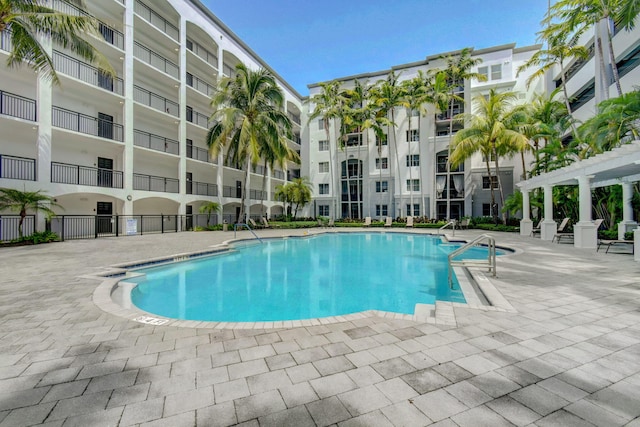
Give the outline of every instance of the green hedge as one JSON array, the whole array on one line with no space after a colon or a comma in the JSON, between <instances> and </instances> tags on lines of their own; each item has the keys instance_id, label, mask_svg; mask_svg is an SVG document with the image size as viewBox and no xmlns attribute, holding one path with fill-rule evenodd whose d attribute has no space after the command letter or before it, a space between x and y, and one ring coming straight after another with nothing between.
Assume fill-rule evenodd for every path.
<instances>
[{"instance_id":1,"label":"green hedge","mask_svg":"<svg viewBox=\"0 0 640 427\"><path fill-rule=\"evenodd\" d=\"M488 231L511 232L518 232L520 227L498 224L499 225L491 224L477 224L476 223L475 228L484 230Z\"/></svg>"}]
</instances>

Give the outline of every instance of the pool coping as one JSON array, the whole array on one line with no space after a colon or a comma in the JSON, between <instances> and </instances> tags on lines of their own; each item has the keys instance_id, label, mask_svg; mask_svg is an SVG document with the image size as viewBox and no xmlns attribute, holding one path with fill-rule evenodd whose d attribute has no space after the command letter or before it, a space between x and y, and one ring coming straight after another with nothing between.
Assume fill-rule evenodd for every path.
<instances>
[{"instance_id":1,"label":"pool coping","mask_svg":"<svg viewBox=\"0 0 640 427\"><path fill-rule=\"evenodd\" d=\"M165 317L144 311L133 305L124 307L113 300L112 294L131 269L182 261L232 251L234 243L245 242L253 240L245 238L237 239L233 238L207 249L113 265L93 274L79 277L103 281L93 292L92 299L97 307L110 314L140 323L161 326L214 329L275 329L324 325L351 321L371 317L391 318L445 326L457 326L454 308L458 307L486 311L517 312L480 268L455 266L453 268L467 303L440 301L430 304L416 303L413 315L377 310L368 310L350 314L300 320L260 322L227 322L183 320ZM333 229L301 235L286 235L268 239L307 238L316 235L334 232L353 232ZM448 235L428 233L413 233L419 235L429 234L440 237L449 243ZM518 249L500 247L518 254ZM371 232L371 230L356 230L360 232ZM397 231L379 230L383 233ZM491 305L484 304L483 299Z\"/></svg>"}]
</instances>

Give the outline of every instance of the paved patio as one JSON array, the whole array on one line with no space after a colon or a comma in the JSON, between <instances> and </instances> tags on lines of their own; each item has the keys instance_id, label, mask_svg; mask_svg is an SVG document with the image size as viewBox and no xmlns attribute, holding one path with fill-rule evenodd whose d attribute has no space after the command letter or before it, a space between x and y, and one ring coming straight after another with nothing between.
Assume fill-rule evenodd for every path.
<instances>
[{"instance_id":1,"label":"paved patio","mask_svg":"<svg viewBox=\"0 0 640 427\"><path fill-rule=\"evenodd\" d=\"M457 327L373 317L326 325L283 329L204 329L145 325L106 313L94 306L91 295L100 282L82 277L118 263L203 249L232 237L230 232L169 234L87 240L0 250L0 426L26 425L71 426L107 425L176 426L244 425L249 426L500 426L504 425L571 426L640 426L640 265L628 254L601 253L509 234L495 233L498 244L521 249L517 254L500 258L494 284L518 312L512 313L455 307ZM456 232L456 237L472 238L476 231ZM261 235L277 234L276 230L257 232Z\"/></svg>"}]
</instances>

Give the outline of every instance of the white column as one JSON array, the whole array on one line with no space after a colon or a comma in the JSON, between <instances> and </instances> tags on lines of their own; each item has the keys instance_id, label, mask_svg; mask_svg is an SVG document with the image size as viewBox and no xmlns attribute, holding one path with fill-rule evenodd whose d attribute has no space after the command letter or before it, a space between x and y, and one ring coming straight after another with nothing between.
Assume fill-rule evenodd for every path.
<instances>
[{"instance_id":1,"label":"white column","mask_svg":"<svg viewBox=\"0 0 640 427\"><path fill-rule=\"evenodd\" d=\"M180 36L179 59L179 66L180 70L179 79L178 97L179 101L179 114L178 125L179 147L180 153L178 165L179 193L182 200L186 194L187 159L186 156L186 147L187 131L186 114L187 100L186 79L187 65L186 61L187 55L186 49L187 31L187 22L185 17L181 15L180 22ZM186 215L186 202L179 202L178 215Z\"/></svg>"},{"instance_id":2,"label":"white column","mask_svg":"<svg viewBox=\"0 0 640 427\"><path fill-rule=\"evenodd\" d=\"M523 217L520 223L520 236L527 236L531 235L533 229L533 225L530 216L530 194L528 190L522 189L522 207Z\"/></svg>"},{"instance_id":3,"label":"white column","mask_svg":"<svg viewBox=\"0 0 640 427\"><path fill-rule=\"evenodd\" d=\"M126 197L123 207L122 215L131 215L135 212L133 208L135 199L133 187L134 159L134 110L133 97L134 75L134 58L133 54L134 40L134 0L126 0L125 16L124 65L123 69L124 77L124 137L125 145L123 157L123 171L124 187L126 195L132 198Z\"/></svg>"},{"instance_id":4,"label":"white column","mask_svg":"<svg viewBox=\"0 0 640 427\"><path fill-rule=\"evenodd\" d=\"M221 210L217 214L218 220L218 224L221 224L223 220L224 207L223 203L224 185L224 179L223 175L224 169L224 154L222 149L218 154L217 161L217 166L216 183L218 190L218 202L220 205ZM218 75L216 81L216 85L218 84L220 79L222 76L224 61L223 57L224 55L224 51L220 45L218 45L217 52L218 63L217 65L218 71ZM220 41L222 41L222 36L220 36Z\"/></svg>"},{"instance_id":5,"label":"white column","mask_svg":"<svg viewBox=\"0 0 640 427\"><path fill-rule=\"evenodd\" d=\"M622 189L623 217L622 221L618 225L618 239L624 240L625 233L633 231L637 227L638 223L633 220L633 209L631 204L633 193L633 188L632 184L627 182L621 183Z\"/></svg>"},{"instance_id":6,"label":"white column","mask_svg":"<svg viewBox=\"0 0 640 427\"><path fill-rule=\"evenodd\" d=\"M37 167L36 176L39 185L46 185L51 182L51 166L53 146L52 145L52 84L50 80L45 77L43 73L37 74L37 117L38 121L37 132L37 159L36 163ZM38 211L35 219L35 230L43 231L45 229L46 217L41 211ZM49 39L43 38L41 40L48 54L52 55L51 43ZM64 214L65 212L57 208L53 209L59 213ZM54 193L48 193L47 195L54 197L58 195ZM31 187L26 191L34 191Z\"/></svg>"},{"instance_id":7,"label":"white column","mask_svg":"<svg viewBox=\"0 0 640 427\"><path fill-rule=\"evenodd\" d=\"M595 225L592 220L592 201L590 181L593 176L578 176L579 190L579 222L574 225L574 247L581 248L595 249L597 246L597 231Z\"/></svg>"},{"instance_id":8,"label":"white column","mask_svg":"<svg viewBox=\"0 0 640 427\"><path fill-rule=\"evenodd\" d=\"M553 218L553 199L552 192L553 188L550 184L546 184L543 186L544 194L544 219L540 225L541 233L541 239L551 241L557 232L557 225Z\"/></svg>"}]
</instances>

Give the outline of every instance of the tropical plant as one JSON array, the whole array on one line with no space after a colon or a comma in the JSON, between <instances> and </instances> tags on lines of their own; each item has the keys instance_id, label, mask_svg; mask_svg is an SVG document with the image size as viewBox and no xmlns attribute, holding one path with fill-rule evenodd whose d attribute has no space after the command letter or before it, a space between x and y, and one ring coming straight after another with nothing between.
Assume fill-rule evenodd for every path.
<instances>
[{"instance_id":1,"label":"tropical plant","mask_svg":"<svg viewBox=\"0 0 640 427\"><path fill-rule=\"evenodd\" d=\"M500 157L521 150L523 146L528 144L528 138L517 130L517 124L513 118L514 114L519 114L519 109L513 107L512 103L517 99L516 93L510 92L498 93L495 89L491 89L487 97L480 95L473 99L476 105L475 114L464 113L464 119L469 125L456 133L450 159L453 166L457 166L476 153L480 153L484 158L489 181L489 185L491 193L491 206L495 206L494 181L490 163L493 158L496 179L502 206L505 202L503 188L500 177L499 161ZM503 218L506 222L506 212Z\"/></svg>"},{"instance_id":2,"label":"tropical plant","mask_svg":"<svg viewBox=\"0 0 640 427\"><path fill-rule=\"evenodd\" d=\"M330 190L333 195L333 209L334 215L337 215L337 189L335 183L335 174L333 171L333 165L334 161L330 131L330 126L332 119L334 124L334 133L336 126L335 120L342 116L341 107L342 107L341 96L341 83L337 81L320 84L321 92L310 97L307 102L314 105L313 110L309 116L308 124L321 117L326 136L329 149L329 162Z\"/></svg>"},{"instance_id":3,"label":"tropical plant","mask_svg":"<svg viewBox=\"0 0 640 427\"><path fill-rule=\"evenodd\" d=\"M83 34L92 34L100 37L98 30L98 20L88 15L74 15L63 13L45 5L40 0L0 0L0 34L8 33L10 40L10 51L7 60L7 66L16 67L26 63L30 67L56 84L60 83L59 79L54 67L53 60L47 52L47 48L42 41L50 41L62 47L71 51L83 59L96 64L101 71L110 76L115 76L115 72L105 57L83 38ZM80 6L79 0L70 2Z\"/></svg>"},{"instance_id":4,"label":"tropical plant","mask_svg":"<svg viewBox=\"0 0 640 427\"><path fill-rule=\"evenodd\" d=\"M484 75L471 70L482 62L482 58L471 58L472 48L464 48L457 54L440 57L445 61L446 66L443 71L447 78L447 83L449 90L448 100L449 106L449 138L446 185L449 186L450 181L451 169L452 144L453 140L454 103L458 97L457 93L464 91L464 85L466 80L473 79L480 81L486 81L487 77ZM447 197L446 213L447 219L450 219L450 198Z\"/></svg>"},{"instance_id":5,"label":"tropical plant","mask_svg":"<svg viewBox=\"0 0 640 427\"><path fill-rule=\"evenodd\" d=\"M216 213L221 211L221 206L220 204L216 202L211 201L203 204L199 207L199 212L203 214L207 214L207 224L208 226L210 222L210 218L212 213Z\"/></svg>"},{"instance_id":6,"label":"tropical plant","mask_svg":"<svg viewBox=\"0 0 640 427\"><path fill-rule=\"evenodd\" d=\"M18 213L20 217L18 225L19 238L23 239L23 226L24 220L28 212L36 213L41 212L49 219L57 214L50 207L60 207L53 198L45 194L40 190L34 192L22 191L16 189L0 188L0 211L5 210L13 211Z\"/></svg>"},{"instance_id":7,"label":"tropical plant","mask_svg":"<svg viewBox=\"0 0 640 427\"><path fill-rule=\"evenodd\" d=\"M298 209L302 208L306 205L312 201L311 183L307 177L302 177L300 178L295 178L292 182L287 184L287 192L289 193L289 197L290 203L294 204L294 219L297 215Z\"/></svg>"},{"instance_id":8,"label":"tropical plant","mask_svg":"<svg viewBox=\"0 0 640 427\"><path fill-rule=\"evenodd\" d=\"M214 111L211 117L215 122L206 135L206 142L213 157L227 148L226 158L228 164L242 165L245 174L240 211L238 220L245 220L245 204L251 168L256 166L265 147L269 145L274 153L288 153L287 149L281 146L286 144L286 139L291 137L291 121L283 110L284 96L282 90L278 87L274 76L264 68L254 72L241 63L236 66L235 76L220 79L217 90L210 103Z\"/></svg>"},{"instance_id":9,"label":"tropical plant","mask_svg":"<svg viewBox=\"0 0 640 427\"><path fill-rule=\"evenodd\" d=\"M408 148L409 158L412 159L413 152L412 145L418 145L418 153L420 153L420 118L424 113L424 107L427 97L424 74L420 71L417 76L412 79L403 81L402 84L405 96L403 104L406 110L408 121L408 133L409 137L408 144ZM417 144L414 144L412 132L412 120L415 112L417 113L418 139ZM410 195L410 207L414 210L413 195L413 186L409 187ZM409 163L409 178L411 183L413 183L413 163ZM425 213L423 200L421 196L422 212L424 215ZM419 179L420 188L422 191L423 185L422 179ZM413 214L407 211L407 215ZM417 169L421 172L421 167Z\"/></svg>"}]
</instances>

